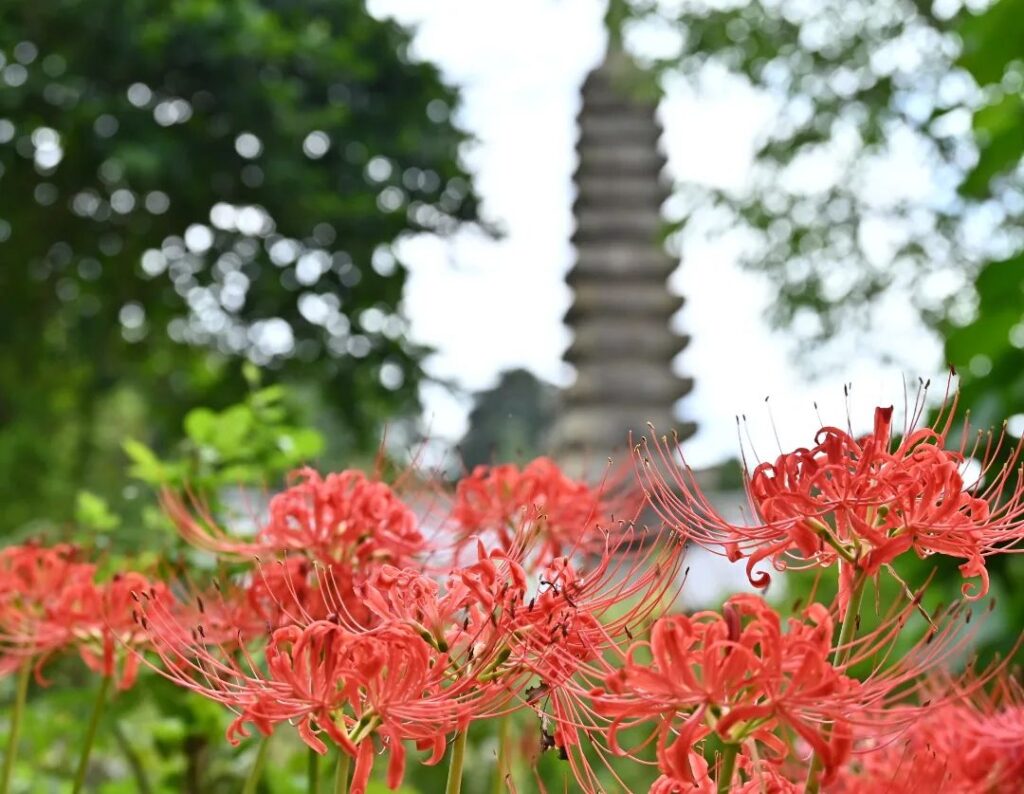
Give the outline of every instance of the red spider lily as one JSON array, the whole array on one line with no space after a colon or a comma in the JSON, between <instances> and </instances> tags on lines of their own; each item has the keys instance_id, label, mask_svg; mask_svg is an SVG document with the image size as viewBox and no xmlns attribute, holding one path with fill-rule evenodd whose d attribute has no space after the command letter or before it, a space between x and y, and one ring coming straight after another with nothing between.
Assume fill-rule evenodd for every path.
<instances>
[{"instance_id":1,"label":"red spider lily","mask_svg":"<svg viewBox=\"0 0 1024 794\"><path fill-rule=\"evenodd\" d=\"M925 713L897 737L882 741L867 731L855 744L853 759L841 773L835 787L838 792L863 792L884 790L898 794L922 794L935 791L991 792L995 794L1018 792L1024 776L1024 701L1019 684L1006 678L996 679L993 695L972 686L972 693L962 699L949 701ZM947 684L955 689L962 688L962 683Z\"/></svg>"},{"instance_id":2,"label":"red spider lily","mask_svg":"<svg viewBox=\"0 0 1024 794\"><path fill-rule=\"evenodd\" d=\"M745 527L722 519L701 492L689 467L674 464L675 446L663 438L651 447L644 440L637 470L660 516L687 532L689 538L734 560L746 558L749 580L759 588L768 585L769 574L753 570L761 560L770 559L779 571L791 566L843 564L844 592L848 593L856 570L870 577L910 549L921 557L940 554L964 560L959 569L966 578L979 578L977 585L963 584L964 595L976 599L989 589L984 556L1011 549L1024 538L1024 480L1011 474L1022 450L1021 443L1010 451L1010 462L996 470L995 462L1003 452L1003 437L980 436L970 448L965 424L959 447L948 446L956 403L955 397L932 427L914 427L922 409L919 402L912 421L897 443L891 437L892 408L876 408L873 432L859 439L837 427L824 427L816 433L814 446L782 454L774 461L757 464L747 482L747 494L757 522ZM968 457L981 460L981 475L973 482L965 482L963 471Z\"/></svg>"},{"instance_id":3,"label":"red spider lily","mask_svg":"<svg viewBox=\"0 0 1024 794\"><path fill-rule=\"evenodd\" d=\"M351 616L358 625L368 626L372 616L357 592L358 583L375 572L379 566L371 565L360 571L349 565L318 565L305 558L293 556L265 563L258 560L244 587L246 604L254 620L275 628L293 624L303 625L330 617L332 613L343 612Z\"/></svg>"},{"instance_id":4,"label":"red spider lily","mask_svg":"<svg viewBox=\"0 0 1024 794\"><path fill-rule=\"evenodd\" d=\"M679 573L682 561L682 547L674 533L664 532L651 536L630 526L614 534L604 533L604 551L593 559L593 566L575 565L566 557L555 559L540 575L540 589L514 614L513 651L510 660L529 669L537 683L522 694L540 718L546 746L556 749L570 763L573 773L585 790L601 790L602 786L585 755L583 737L592 733L594 716L588 698L592 683L612 671L611 660L622 655L620 647L646 626L657 613L673 601L681 584Z\"/></svg>"},{"instance_id":5,"label":"red spider lily","mask_svg":"<svg viewBox=\"0 0 1024 794\"><path fill-rule=\"evenodd\" d=\"M613 520L617 511L626 519L636 518L640 502L635 493L624 491L616 475L596 487L569 477L549 458L540 457L521 468L511 464L490 467L478 466L458 483L451 517L460 545L472 538L494 538L500 548L508 550L521 527L534 528L542 538L536 549L538 559L530 562L541 566L562 555L589 551L602 543L598 526Z\"/></svg>"},{"instance_id":6,"label":"red spider lily","mask_svg":"<svg viewBox=\"0 0 1024 794\"><path fill-rule=\"evenodd\" d=\"M101 584L83 581L64 588L54 607L48 622L52 633L48 646L43 647L44 653L71 645L76 647L82 659L90 669L106 677L115 676L120 659L121 669L118 685L122 690L131 687L137 675L139 657L136 650L147 645L147 634L139 629L133 613L136 601L135 594L144 590L153 601L170 601L170 595L163 583L153 583L144 575L134 572L115 575L111 581Z\"/></svg>"},{"instance_id":7,"label":"red spider lily","mask_svg":"<svg viewBox=\"0 0 1024 794\"><path fill-rule=\"evenodd\" d=\"M606 678L607 692L595 691L595 709L612 719L608 739L614 749L620 727L655 717L663 718L665 736L679 714L683 721L677 730L680 753L687 752L713 731L726 743L758 742L775 758L784 759L789 747L778 735L778 728L790 729L809 743L823 759L829 772L837 768L849 750L849 729L843 718L844 707L861 684L831 665L833 624L829 611L817 603L804 612L803 620L791 620L785 633L779 616L759 597L743 595L730 598L722 615L710 612L664 618L655 623L650 642L638 643L631 648L624 667ZM639 655L648 651L653 659L650 665L636 661ZM682 780L692 783L684 765L677 765Z\"/></svg>"},{"instance_id":8,"label":"red spider lily","mask_svg":"<svg viewBox=\"0 0 1024 794\"><path fill-rule=\"evenodd\" d=\"M74 547L66 545L47 547L31 543L9 547L0 551L0 641L4 650L0 664L0 670L6 673L18 667L24 659L40 655L40 632L46 628L53 606L66 586L72 586L82 580L91 582L95 572L95 566L78 561L78 552Z\"/></svg>"},{"instance_id":9,"label":"red spider lily","mask_svg":"<svg viewBox=\"0 0 1024 794\"><path fill-rule=\"evenodd\" d=\"M778 765L761 761L754 761L745 754L739 758L738 766L742 775L746 777L746 781L734 784L731 790L737 794L799 794L805 790L803 784L793 782Z\"/></svg>"},{"instance_id":10,"label":"red spider lily","mask_svg":"<svg viewBox=\"0 0 1024 794\"><path fill-rule=\"evenodd\" d=\"M144 625L162 662L162 674L234 709L238 715L230 737L235 740L248 722L266 733L285 720L296 724L305 743L322 752L328 739L356 758L359 775L368 774L374 741L391 751L391 782L398 784L404 759L403 741L409 740L441 757L447 736L474 721L506 713L526 703L540 710L526 688L536 680L554 712L560 746L579 745L565 695L571 677L581 665L595 662L663 601L678 570L679 543L636 544L633 529L626 529L623 542L644 549L630 561L612 553L611 540L606 537L607 550L584 575L563 557L550 564L535 592L521 563L538 535L520 530L508 550L487 550L478 542L476 562L450 571L443 584L423 572L386 565L373 566L355 582L337 582L331 567L312 566L327 619L308 614L290 585L268 597L292 622L265 635L225 641L220 632L182 626L182 616L199 617L191 605L185 612L142 597ZM617 605L622 613L602 624L597 618ZM632 611L622 603L633 599L638 606Z\"/></svg>"},{"instance_id":11,"label":"red spider lily","mask_svg":"<svg viewBox=\"0 0 1024 794\"><path fill-rule=\"evenodd\" d=\"M707 762L701 754L696 752L680 738L670 745L660 744L658 748L658 765L663 774L655 780L650 789L650 794L714 794L716 787L710 776Z\"/></svg>"},{"instance_id":12,"label":"red spider lily","mask_svg":"<svg viewBox=\"0 0 1024 794\"><path fill-rule=\"evenodd\" d=\"M427 548L415 514L385 483L370 479L360 471L349 470L324 476L307 467L294 474L295 484L272 498L269 504L267 521L252 540L239 539L220 530L211 516L201 511L197 518L178 497L168 492L164 494L164 506L185 539L196 546L222 554L246 557L291 552L301 552L324 564L362 565L380 562L402 565Z\"/></svg>"},{"instance_id":13,"label":"red spider lily","mask_svg":"<svg viewBox=\"0 0 1024 794\"><path fill-rule=\"evenodd\" d=\"M185 539L197 546L225 556L247 558L255 562L249 580L234 588L232 598L222 606L233 609L246 638L265 630L326 619L333 612L343 611L357 617L361 626L371 617L355 594L356 584L376 567L385 564L409 565L415 555L427 549L416 516L388 486L353 470L322 476L309 468L293 474L296 483L270 500L267 520L253 539L240 539L224 533L204 510L194 515L182 501L170 492L164 493L164 505ZM329 580L333 591L325 594L322 584Z\"/></svg>"},{"instance_id":14,"label":"red spider lily","mask_svg":"<svg viewBox=\"0 0 1024 794\"><path fill-rule=\"evenodd\" d=\"M404 740L412 740L421 748L432 749L435 763L444 753L446 736L465 726L472 717L489 716L507 709L530 673L510 667L509 622L528 585L524 571L502 552L481 550L477 564L451 572L446 589L422 573L385 565L372 568L350 592L344 592L327 567L317 567L320 596L329 612L327 620L312 618L298 604L294 622L256 640L251 654L242 638L226 644L199 624L191 632L179 622L184 613L143 597L143 622L162 661L162 673L176 682L233 708L238 714L228 738L236 739L250 722L266 733L285 720L296 725L303 740L319 752L326 751L325 737L356 758L357 782L369 774L373 741L380 740L391 752L389 779L397 787L404 767ZM354 614L349 606L354 597L363 610ZM255 661L264 656L265 669Z\"/></svg>"},{"instance_id":15,"label":"red spider lily","mask_svg":"<svg viewBox=\"0 0 1024 794\"><path fill-rule=\"evenodd\" d=\"M604 550L586 563L575 564L567 557L556 558L540 573L538 590L527 598L525 594L508 607L510 656L506 665L513 670L525 669L531 675L531 686L521 691L524 700L539 716L545 748L555 748L570 764L576 779L588 790L596 790L600 785L583 751L583 734L590 734L592 717L587 698L593 680L611 671L609 659L622 654L619 647L650 622L651 616L672 601L677 593L683 549L673 533L660 533L652 537L629 526L614 534L603 532Z\"/></svg>"},{"instance_id":16,"label":"red spider lily","mask_svg":"<svg viewBox=\"0 0 1024 794\"><path fill-rule=\"evenodd\" d=\"M594 711L610 719L606 740L613 751L624 752L617 741L620 730L656 720L662 769L668 777L693 786L699 781L679 759L713 732L725 743L759 748L762 762L778 766L786 761L795 738L807 744L822 762L827 783L850 754L854 729L864 725L879 735L895 733L919 714L916 697L926 691L920 675L948 661L966 643L956 611L944 613L917 646L900 661L889 665L894 643L917 606L910 604L858 639L837 646L834 641L834 611L814 603L786 625L766 602L753 595L731 597L721 614L709 612L663 618L655 624L649 642L638 642L630 649L623 666L605 677L603 686L592 693ZM850 676L851 668L870 664L870 672L862 681ZM667 743L676 736L671 755ZM640 661L649 654L651 663ZM666 767L668 758L678 759Z\"/></svg>"},{"instance_id":17,"label":"red spider lily","mask_svg":"<svg viewBox=\"0 0 1024 794\"><path fill-rule=\"evenodd\" d=\"M302 739L320 753L327 747L317 733L322 732L358 760L353 792L364 791L370 770L362 746L372 747L375 734L391 752L387 781L393 789L400 785L404 773L405 755L403 740L413 740L420 748L433 750L431 761L435 763L444 755L445 737L466 724L465 710L444 686L448 667L435 651L417 635L396 625L367 634L353 634L332 623L318 623L304 629L292 627L277 631L267 651L268 680L251 704L244 708L235 724L250 720L266 733L275 722L295 720Z\"/></svg>"},{"instance_id":18,"label":"red spider lily","mask_svg":"<svg viewBox=\"0 0 1024 794\"><path fill-rule=\"evenodd\" d=\"M285 720L295 725L303 741L320 753L327 751L326 738L357 759L353 792L363 791L372 765L374 741L379 741L390 753L388 781L393 788L401 783L405 761L404 741L414 741L419 748L432 750L431 764L443 757L447 735L464 728L474 714L498 711L514 697L495 670L508 657L491 653L486 639L464 628L444 632L460 650L457 659L445 641L423 630L423 621L411 619L416 602L429 603L435 592L427 579L412 587L390 586L379 591L372 582L361 587L379 623L371 629L348 624L346 615L334 614L332 620L275 629L264 646L265 670L256 661L256 654L227 652L202 636L191 635L191 642L182 642L183 634L173 615L147 602L146 624L163 664L162 673L178 683L233 708L238 715L228 733L232 741L245 734L246 722L267 734ZM402 572L391 584L413 584L414 572ZM391 605L408 593L413 603ZM454 599L449 606L461 612ZM386 580L386 569L377 578Z\"/></svg>"},{"instance_id":19,"label":"red spider lily","mask_svg":"<svg viewBox=\"0 0 1024 794\"><path fill-rule=\"evenodd\" d=\"M58 652L74 648L89 668L106 677L116 676L120 665L119 688L126 689L134 683L138 669L138 655L130 650L145 644L145 633L140 631L133 616L133 593L145 590L153 600L166 600L170 597L163 585L153 583L141 574L133 572L116 575L107 583L96 583L96 566L75 561L75 550L65 545L48 548L29 544L0 551L0 630L6 650L4 668L9 669L28 658L36 659L36 676L41 679L41 670L47 659Z\"/></svg>"}]
</instances>

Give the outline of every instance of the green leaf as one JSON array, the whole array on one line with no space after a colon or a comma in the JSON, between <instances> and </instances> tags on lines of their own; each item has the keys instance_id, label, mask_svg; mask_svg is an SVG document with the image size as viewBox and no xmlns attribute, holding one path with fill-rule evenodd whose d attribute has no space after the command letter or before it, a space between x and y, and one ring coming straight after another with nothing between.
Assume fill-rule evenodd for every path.
<instances>
[{"instance_id":1,"label":"green leaf","mask_svg":"<svg viewBox=\"0 0 1024 794\"><path fill-rule=\"evenodd\" d=\"M184 421L184 428L187 435L192 441L200 445L213 444L217 434L218 424L218 415L208 408L197 408L188 413Z\"/></svg>"},{"instance_id":2,"label":"green leaf","mask_svg":"<svg viewBox=\"0 0 1024 794\"><path fill-rule=\"evenodd\" d=\"M242 366L242 373L247 385L251 389L258 389L262 380L262 374L259 368L250 361L246 361Z\"/></svg>"},{"instance_id":3,"label":"green leaf","mask_svg":"<svg viewBox=\"0 0 1024 794\"><path fill-rule=\"evenodd\" d=\"M129 475L153 485L162 485L172 478L170 468L165 465L148 446L134 439L128 438L122 444L122 448L134 464L129 469Z\"/></svg>"},{"instance_id":4,"label":"green leaf","mask_svg":"<svg viewBox=\"0 0 1024 794\"><path fill-rule=\"evenodd\" d=\"M1021 161L1024 150L1024 97L1008 94L1000 101L984 108L976 113L974 123L979 145L979 159L965 180L962 190L965 195L981 198L987 197L990 191L992 180L1013 170Z\"/></svg>"},{"instance_id":5,"label":"green leaf","mask_svg":"<svg viewBox=\"0 0 1024 794\"><path fill-rule=\"evenodd\" d=\"M121 523L120 517L112 512L107 502L101 497L89 491L82 490L77 493L75 515L76 521L85 528L99 532L106 532L117 528Z\"/></svg>"},{"instance_id":6,"label":"green leaf","mask_svg":"<svg viewBox=\"0 0 1024 794\"><path fill-rule=\"evenodd\" d=\"M214 436L211 441L226 457L238 456L251 441L251 434L255 428L255 419L250 408L245 405L235 405L218 415L214 432Z\"/></svg>"},{"instance_id":7,"label":"green leaf","mask_svg":"<svg viewBox=\"0 0 1024 794\"><path fill-rule=\"evenodd\" d=\"M297 463L310 461L322 454L325 446L325 439L321 433L311 428L304 428L291 430L278 437L278 445L281 450Z\"/></svg>"},{"instance_id":8,"label":"green leaf","mask_svg":"<svg viewBox=\"0 0 1024 794\"><path fill-rule=\"evenodd\" d=\"M249 398L249 402L256 408L264 408L281 402L284 398L286 394L285 386L278 384L272 386L266 387L252 393Z\"/></svg>"},{"instance_id":9,"label":"green leaf","mask_svg":"<svg viewBox=\"0 0 1024 794\"><path fill-rule=\"evenodd\" d=\"M1021 58L1024 38L1024 4L1019 0L999 0L980 14L966 16L960 27L959 33L963 41L963 52L958 62L968 70L981 86L1000 81L1008 64Z\"/></svg>"}]
</instances>

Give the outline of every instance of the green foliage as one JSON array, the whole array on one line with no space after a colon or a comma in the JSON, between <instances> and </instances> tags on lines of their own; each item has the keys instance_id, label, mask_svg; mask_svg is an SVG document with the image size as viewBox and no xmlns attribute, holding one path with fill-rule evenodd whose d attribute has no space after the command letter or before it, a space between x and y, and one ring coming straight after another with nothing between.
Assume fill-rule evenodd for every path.
<instances>
[{"instance_id":1,"label":"green foliage","mask_svg":"<svg viewBox=\"0 0 1024 794\"><path fill-rule=\"evenodd\" d=\"M991 263L982 270L977 281L979 303L976 317L965 326L950 325L946 331L946 354L961 372L961 391L964 402L972 408L973 422L984 429L1024 410L1024 317L1021 306L1024 301L1024 256L1017 256L1004 261Z\"/></svg>"},{"instance_id":2,"label":"green foliage","mask_svg":"<svg viewBox=\"0 0 1024 794\"><path fill-rule=\"evenodd\" d=\"M257 491L280 483L284 475L301 466L314 463L326 445L322 432L306 424L309 415L296 405L295 396L280 384L261 388L254 373L250 382L252 390L241 402L219 411L204 407L193 409L183 418L183 439L171 446L171 453L162 457L144 443L128 438L122 445L129 462L127 473L147 486L151 494L166 488L198 500L222 520L252 521L252 509L241 507L241 512L230 510L223 499L225 494L247 488ZM142 512L136 522L121 529L114 538L120 548L151 555L154 563L159 559L161 550L179 553L181 549L177 537L160 508L142 499ZM87 528L90 523L79 516L79 524ZM86 515L96 521L93 512Z\"/></svg>"},{"instance_id":3,"label":"green foliage","mask_svg":"<svg viewBox=\"0 0 1024 794\"><path fill-rule=\"evenodd\" d=\"M939 18L929 4L902 0L834 0L804 4L761 1L723 4L688 1L669 6L634 1L632 15L618 22L626 31L638 24L666 26L679 34L678 51L651 64L654 78L682 78L695 93L706 96L728 85L753 97L775 115L754 140L754 157L745 187L684 184L678 189L686 214L676 228L714 234L743 232L742 264L766 275L779 296L769 309L772 322L807 341L822 342L843 328L869 324L873 305L894 285L904 286L932 272L956 270L962 265L951 262L947 240L955 231L962 208L951 191L916 197L871 179L869 170L915 150L948 182L964 174L965 144L963 136L949 133L950 123L971 98L946 82L956 50L955 19ZM911 291L914 307L933 323L944 315L954 295L919 289ZM893 246L871 246L880 226Z\"/></svg>"},{"instance_id":4,"label":"green foliage","mask_svg":"<svg viewBox=\"0 0 1024 794\"><path fill-rule=\"evenodd\" d=\"M747 188L683 185L679 188L686 214L677 228L725 233L744 232L743 264L766 275L779 296L770 308L770 320L807 342L821 343L844 329L870 325L890 289L898 287L902 311L915 311L936 328L969 308L972 282L987 257L1004 258L1020 247L1020 235L997 233L982 241L969 230L977 218L1002 218L1019 225L1024 209L1020 198L1024 111L1024 2L1000 0L979 15L955 5L905 0L840 0L805 4L763 1L711 4L691 0L671 6L635 1L631 13L608 18L628 33L631 25L659 23L679 32L679 50L652 64L655 78L682 76L696 93L707 93L724 84L739 86L777 113L756 140ZM878 176L887 163L901 168L916 161L934 178L931 189L915 192ZM965 124L973 116L973 135Z\"/></svg>"},{"instance_id":5,"label":"green foliage","mask_svg":"<svg viewBox=\"0 0 1024 794\"><path fill-rule=\"evenodd\" d=\"M84 529L96 532L106 532L118 528L121 523L120 517L112 512L106 500L88 491L81 491L77 494L75 517L76 522Z\"/></svg>"},{"instance_id":6,"label":"green foliage","mask_svg":"<svg viewBox=\"0 0 1024 794\"><path fill-rule=\"evenodd\" d=\"M963 40L963 49L959 63L968 70L981 86L1000 82L1011 64L1020 61L1024 47L1024 17L1021 13L1022 5L1020 0L997 0L981 13L965 17L959 30Z\"/></svg>"},{"instance_id":7,"label":"green foliage","mask_svg":"<svg viewBox=\"0 0 1024 794\"><path fill-rule=\"evenodd\" d=\"M979 150L978 160L962 185L963 192L972 197L984 199L1001 193L1024 157L1024 135L1021 130L1024 125L1024 4L1019 0L999 0L982 14L964 19L959 29L964 45L958 64L966 69L979 85L986 88L986 103L974 114L973 127ZM1020 188L1021 176L1018 172L1015 181Z\"/></svg>"},{"instance_id":8,"label":"green foliage","mask_svg":"<svg viewBox=\"0 0 1024 794\"><path fill-rule=\"evenodd\" d=\"M946 357L959 371L962 403L971 411L971 422L977 429L1001 431L998 423L1010 416L1009 429L1018 436L1024 405L1024 254L1019 253L985 264L975 281L976 305L968 322L947 322L943 327ZM959 62L985 90L986 103L975 113L973 124L979 150L978 160L962 186L964 193L988 200L1012 201L1021 195L1024 178L1024 48L1024 1L1000 0L982 14L965 19L961 29L965 46ZM1024 599L1019 596L1024 569L1011 554L993 558L990 568L1001 619L1014 626L1024 619ZM1001 449L1004 461L1016 439L1011 437Z\"/></svg>"},{"instance_id":9,"label":"green foliage","mask_svg":"<svg viewBox=\"0 0 1024 794\"><path fill-rule=\"evenodd\" d=\"M373 18L360 0L176 0L166 3L63 0L17 1L0 5L0 284L0 427L0 499L5 504L0 529L11 529L40 514L69 519L80 487L109 496L120 462L119 441L128 434L162 449L190 407L201 404L220 411L246 392L238 363L253 361L274 381L315 384L355 450L375 447L383 421L416 409L420 350L409 343L396 309L406 274L390 247L402 235L422 231L448 232L476 216L476 200L456 153L465 136L448 121L457 99L432 66L408 58L409 35L394 23Z\"/></svg>"},{"instance_id":10,"label":"green foliage","mask_svg":"<svg viewBox=\"0 0 1024 794\"><path fill-rule=\"evenodd\" d=\"M130 475L154 487L168 487L191 490L210 498L215 497L219 489L243 485L260 485L276 480L283 474L316 458L324 448L324 439L316 429L297 425L285 399L287 393L281 385L275 385L254 391L242 402L219 411L203 407L192 410L184 418L185 439L178 445L178 455L169 459L160 459L155 452L141 442L131 439L124 441L124 449L132 463Z\"/></svg>"}]
</instances>

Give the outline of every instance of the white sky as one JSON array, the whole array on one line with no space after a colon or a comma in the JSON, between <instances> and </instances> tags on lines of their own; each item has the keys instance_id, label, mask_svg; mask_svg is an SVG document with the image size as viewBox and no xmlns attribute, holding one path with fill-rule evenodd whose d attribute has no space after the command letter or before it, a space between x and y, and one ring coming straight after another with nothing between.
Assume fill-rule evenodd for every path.
<instances>
[{"instance_id":1,"label":"white sky","mask_svg":"<svg viewBox=\"0 0 1024 794\"><path fill-rule=\"evenodd\" d=\"M572 374L561 361L571 337L560 321L572 298L562 279L571 264L571 186L580 84L603 55L602 3L598 0L371 0L371 11L416 26L415 54L439 65L447 79L461 88L464 101L456 120L479 140L464 156L476 178L485 216L501 224L508 234L498 242L467 232L448 242L423 237L410 242L402 254L412 269L404 302L414 339L438 349L427 365L429 372L472 391L493 385L500 371L520 366L558 384L567 384ZM761 315L772 295L771 284L734 266L735 252L728 244L697 242L688 245L671 286L688 299L675 324L694 338L677 362L679 370L696 378L696 389L680 406L682 415L698 422L701 430L685 449L693 465L711 464L737 452L734 415L748 413L756 451L769 455L775 446L763 401L768 394L784 447L803 445L818 426L811 403L816 399L828 424L844 423L842 383L853 382L854 421L867 428L873 404L902 403L902 371L880 365L859 338L850 336L845 367L809 384L799 376L787 338L769 331ZM724 185L741 185L752 158L752 137L773 111L769 105L726 79L705 95L695 96L683 86L670 86L661 110L665 132L662 142L673 178ZM941 364L941 345L921 328L913 311L895 296L884 327L875 330L874 351L881 347L913 377L931 375ZM423 391L432 436L456 441L465 429L469 404L437 386Z\"/></svg>"}]
</instances>

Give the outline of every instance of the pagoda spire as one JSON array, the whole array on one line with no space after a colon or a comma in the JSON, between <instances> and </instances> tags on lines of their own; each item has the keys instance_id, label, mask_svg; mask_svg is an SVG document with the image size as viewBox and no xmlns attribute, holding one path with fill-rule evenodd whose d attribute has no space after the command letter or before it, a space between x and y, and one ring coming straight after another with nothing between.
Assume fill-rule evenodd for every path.
<instances>
[{"instance_id":1,"label":"pagoda spire","mask_svg":"<svg viewBox=\"0 0 1024 794\"><path fill-rule=\"evenodd\" d=\"M604 62L586 78L582 90L582 107L579 117L578 165L574 178L578 196L574 204L576 262L567 277L575 299L564 320L575 336L565 358L576 368L576 380L563 395L561 410L554 431L554 444L564 465L591 470L611 454L621 461L629 431L644 434L650 421L662 432L676 431L681 439L693 435L695 424L677 421L674 407L692 388L693 380L675 375L671 364L689 340L672 332L669 322L684 301L669 291L666 281L678 264L663 247L661 206L670 193L662 174L666 161L659 148L661 130L656 118L656 100L643 98L632 84L639 70L614 40Z\"/></svg>"}]
</instances>

